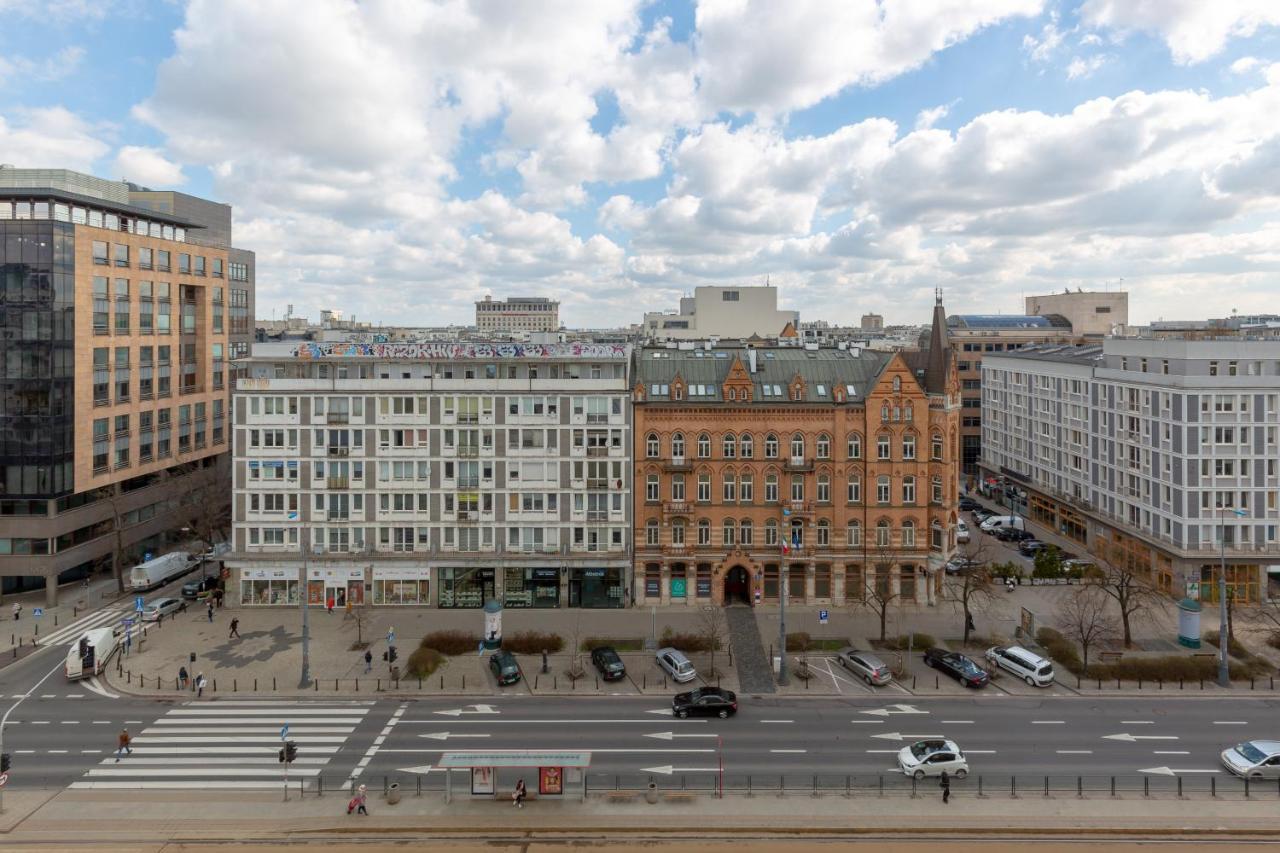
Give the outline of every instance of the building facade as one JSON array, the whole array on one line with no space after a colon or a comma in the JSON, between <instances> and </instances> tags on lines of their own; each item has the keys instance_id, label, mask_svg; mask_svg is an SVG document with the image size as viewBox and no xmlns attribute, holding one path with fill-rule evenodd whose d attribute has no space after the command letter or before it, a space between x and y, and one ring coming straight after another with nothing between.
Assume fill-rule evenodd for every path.
<instances>
[{"instance_id":1,"label":"building facade","mask_svg":"<svg viewBox=\"0 0 1280 853\"><path fill-rule=\"evenodd\" d=\"M297 604L304 588L311 604L427 605L448 608L478 608L493 598L508 607L621 607L629 603L631 440L628 346L611 344L297 343L256 344L238 388L235 410L234 512L231 600L244 606Z\"/></svg>"},{"instance_id":2,"label":"building facade","mask_svg":"<svg viewBox=\"0 0 1280 853\"><path fill-rule=\"evenodd\" d=\"M0 497L0 572L6 591L44 584L50 604L56 600L56 585L110 567L117 550L117 525L123 560L134 560L177 539L185 518L180 503L226 454L233 330L236 303L252 306L252 253L234 249L223 239L204 239L202 223L133 204L129 185L64 170L2 169L0 173L0 269L9 331L0 342L7 369L0 420L3 425L3 493Z\"/></svg>"},{"instance_id":3,"label":"building facade","mask_svg":"<svg viewBox=\"0 0 1280 853\"><path fill-rule=\"evenodd\" d=\"M541 297L514 297L496 301L487 295L484 300L476 302L476 326L480 333L543 332L552 332L559 329L559 302Z\"/></svg>"},{"instance_id":4,"label":"building facade","mask_svg":"<svg viewBox=\"0 0 1280 853\"><path fill-rule=\"evenodd\" d=\"M793 330L800 328L799 312L778 310L778 289L770 286L739 287L699 286L695 288L693 296L681 298L678 312L651 312L644 315L643 336L655 341L672 340L705 340L711 338L747 339L756 336L768 338L776 337L789 324Z\"/></svg>"},{"instance_id":5,"label":"building facade","mask_svg":"<svg viewBox=\"0 0 1280 853\"><path fill-rule=\"evenodd\" d=\"M896 603L937 603L944 565L954 548L957 490L959 392L952 361L931 364L927 353L880 353L852 348L749 347L735 342L696 351L647 346L637 352L632 398L635 409L635 598L640 604L776 603L785 588L789 601L826 605L856 604L876 595Z\"/></svg>"},{"instance_id":6,"label":"building facade","mask_svg":"<svg viewBox=\"0 0 1280 853\"><path fill-rule=\"evenodd\" d=\"M1215 579L1224 543L1228 580L1240 600L1255 601L1268 596L1267 567L1280 566L1280 469L1280 344L1261 340L1190 341L1114 338L1092 346L1042 346L985 358L983 475L1012 482L1027 493L1027 514L1092 551L1138 568L1160 588L1181 597L1191 582L1205 600L1216 600Z\"/></svg>"},{"instance_id":7,"label":"building facade","mask_svg":"<svg viewBox=\"0 0 1280 853\"><path fill-rule=\"evenodd\" d=\"M1057 315L1064 318L1078 337L1098 340L1107 336L1128 334L1128 293L1124 291L1067 291L1063 293L1024 297L1026 315L1043 316Z\"/></svg>"}]
</instances>

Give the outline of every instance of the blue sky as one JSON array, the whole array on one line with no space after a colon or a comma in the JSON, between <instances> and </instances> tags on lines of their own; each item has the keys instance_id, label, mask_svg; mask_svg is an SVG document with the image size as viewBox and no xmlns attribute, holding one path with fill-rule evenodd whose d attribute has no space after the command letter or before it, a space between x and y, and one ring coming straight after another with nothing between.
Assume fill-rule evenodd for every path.
<instances>
[{"instance_id":1,"label":"blue sky","mask_svg":"<svg viewBox=\"0 0 1280 853\"><path fill-rule=\"evenodd\" d=\"M863 311L880 311L892 322L924 322L935 285L955 312L1018 312L1020 294L1106 284L1125 277L1133 321L1275 309L1280 131L1267 117L1280 105L1280 4L1250 0L1078 0L974 0L774 4L760 0L549 3L518 9L491 1L393 6L388 0L52 1L47 6L0 0L0 161L26 166L66 166L228 201L236 207L237 243L259 252L259 312L335 308L383 322L467 322L470 302L486 293L555 295L570 326L639 322L641 311L668 308L698 283L774 281L783 304L809 317L854 322Z\"/></svg>"}]
</instances>

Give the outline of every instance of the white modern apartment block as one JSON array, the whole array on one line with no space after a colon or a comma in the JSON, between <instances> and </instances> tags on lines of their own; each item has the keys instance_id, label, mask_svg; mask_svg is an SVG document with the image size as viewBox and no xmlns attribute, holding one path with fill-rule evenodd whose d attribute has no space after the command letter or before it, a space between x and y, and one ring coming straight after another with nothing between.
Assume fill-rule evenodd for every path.
<instances>
[{"instance_id":1,"label":"white modern apartment block","mask_svg":"<svg viewBox=\"0 0 1280 853\"><path fill-rule=\"evenodd\" d=\"M291 342L256 344L238 383L234 409L234 552L229 559L231 601L244 606L298 604L305 563L308 602L479 608L492 599L508 607L623 607L627 602L631 508L631 433L628 378L629 346L612 344L350 343Z\"/></svg>"},{"instance_id":2,"label":"white modern apartment block","mask_svg":"<svg viewBox=\"0 0 1280 853\"><path fill-rule=\"evenodd\" d=\"M491 296L487 296L481 301L476 302L476 326L480 333L507 332L552 332L559 329L559 302L543 297L514 297L503 300L493 300Z\"/></svg>"},{"instance_id":3,"label":"white modern apartment block","mask_svg":"<svg viewBox=\"0 0 1280 853\"><path fill-rule=\"evenodd\" d=\"M1268 574L1280 571L1280 341L1239 339L1169 340L1126 338L1085 346L1043 344L1012 352L985 354L982 366L982 468L986 476L1003 477L1028 491L1027 514L1096 553L1105 552L1151 572L1160 587L1181 596L1185 580L1206 600L1215 600L1220 550L1225 542L1228 581L1240 599L1254 601L1275 595L1268 590Z\"/></svg>"},{"instance_id":4,"label":"white modern apartment block","mask_svg":"<svg viewBox=\"0 0 1280 853\"><path fill-rule=\"evenodd\" d=\"M654 340L692 340L712 338L747 339L754 335L766 338L776 338L789 323L795 331L799 329L799 311L778 311L778 289L771 286L738 287L701 286L694 288L694 296L680 299L679 312L651 312L644 315L643 334Z\"/></svg>"}]
</instances>

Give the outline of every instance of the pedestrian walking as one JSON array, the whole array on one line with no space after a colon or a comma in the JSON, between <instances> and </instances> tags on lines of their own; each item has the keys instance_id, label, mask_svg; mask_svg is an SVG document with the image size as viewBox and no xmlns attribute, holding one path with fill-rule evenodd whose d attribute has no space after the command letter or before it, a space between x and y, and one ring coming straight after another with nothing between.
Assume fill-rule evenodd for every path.
<instances>
[{"instance_id":1,"label":"pedestrian walking","mask_svg":"<svg viewBox=\"0 0 1280 853\"><path fill-rule=\"evenodd\" d=\"M230 629L229 638L240 638L238 631L238 618L233 618L230 623Z\"/></svg>"},{"instance_id":2,"label":"pedestrian walking","mask_svg":"<svg viewBox=\"0 0 1280 853\"><path fill-rule=\"evenodd\" d=\"M333 597L329 597L326 602L326 607L327 613L332 614L335 606L335 602Z\"/></svg>"},{"instance_id":3,"label":"pedestrian walking","mask_svg":"<svg viewBox=\"0 0 1280 853\"><path fill-rule=\"evenodd\" d=\"M197 691L197 697L201 698L207 683L204 675L201 673L196 676L195 686Z\"/></svg>"},{"instance_id":4,"label":"pedestrian walking","mask_svg":"<svg viewBox=\"0 0 1280 853\"><path fill-rule=\"evenodd\" d=\"M942 793L942 800L944 804L949 803L950 791L950 779L947 772L943 771L941 774L939 783Z\"/></svg>"},{"instance_id":5,"label":"pedestrian walking","mask_svg":"<svg viewBox=\"0 0 1280 853\"><path fill-rule=\"evenodd\" d=\"M976 631L975 624L971 614L966 614L966 630L970 632Z\"/></svg>"},{"instance_id":6,"label":"pedestrian walking","mask_svg":"<svg viewBox=\"0 0 1280 853\"><path fill-rule=\"evenodd\" d=\"M366 664L365 674L371 672L373 657L371 650L365 650L364 660Z\"/></svg>"},{"instance_id":7,"label":"pedestrian walking","mask_svg":"<svg viewBox=\"0 0 1280 853\"><path fill-rule=\"evenodd\" d=\"M208 622L211 623L213 622L214 609L214 605L211 599L207 605L207 614Z\"/></svg>"},{"instance_id":8,"label":"pedestrian walking","mask_svg":"<svg viewBox=\"0 0 1280 853\"><path fill-rule=\"evenodd\" d=\"M348 804L347 813L351 814L354 812L358 814L368 815L367 806L367 786L362 784L358 787L356 792Z\"/></svg>"},{"instance_id":9,"label":"pedestrian walking","mask_svg":"<svg viewBox=\"0 0 1280 853\"><path fill-rule=\"evenodd\" d=\"M13 615L15 621L19 620L21 615L22 606L20 602L15 602L13 606Z\"/></svg>"},{"instance_id":10,"label":"pedestrian walking","mask_svg":"<svg viewBox=\"0 0 1280 853\"><path fill-rule=\"evenodd\" d=\"M521 777L517 782L513 795L513 804L519 808L523 808L523 802L527 795L527 791L524 780Z\"/></svg>"},{"instance_id":11,"label":"pedestrian walking","mask_svg":"<svg viewBox=\"0 0 1280 853\"><path fill-rule=\"evenodd\" d=\"M187 689L189 682L189 676L188 672L184 666L181 665L178 676L180 689L184 690Z\"/></svg>"},{"instance_id":12,"label":"pedestrian walking","mask_svg":"<svg viewBox=\"0 0 1280 853\"><path fill-rule=\"evenodd\" d=\"M123 754L132 754L131 743L132 739L126 727L118 736L118 747L116 751L116 756L115 761L118 763Z\"/></svg>"}]
</instances>

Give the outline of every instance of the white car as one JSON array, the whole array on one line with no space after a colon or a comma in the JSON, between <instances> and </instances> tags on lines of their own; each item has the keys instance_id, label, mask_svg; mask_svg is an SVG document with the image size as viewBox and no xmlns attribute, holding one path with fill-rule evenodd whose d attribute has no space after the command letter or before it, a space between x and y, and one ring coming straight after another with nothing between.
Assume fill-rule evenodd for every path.
<instances>
[{"instance_id":1,"label":"white car","mask_svg":"<svg viewBox=\"0 0 1280 853\"><path fill-rule=\"evenodd\" d=\"M1270 740L1255 740L1242 743L1223 751L1220 756L1224 766L1235 775L1249 779L1280 778L1280 741Z\"/></svg>"},{"instance_id":2,"label":"white car","mask_svg":"<svg viewBox=\"0 0 1280 853\"><path fill-rule=\"evenodd\" d=\"M140 616L143 621L158 621L162 616L166 616L177 612L182 603L179 599L171 598L158 598L145 605Z\"/></svg>"},{"instance_id":3,"label":"white car","mask_svg":"<svg viewBox=\"0 0 1280 853\"><path fill-rule=\"evenodd\" d=\"M994 646L986 652L985 657L992 664L1011 673L1031 686L1040 687L1048 687L1054 683L1054 672L1051 662L1019 646Z\"/></svg>"},{"instance_id":4,"label":"white car","mask_svg":"<svg viewBox=\"0 0 1280 853\"><path fill-rule=\"evenodd\" d=\"M932 739L917 742L900 750L898 754L898 764L904 775L910 776L917 780L921 780L928 776L937 776L945 771L952 777L963 780L969 773L967 761L955 741L941 739Z\"/></svg>"},{"instance_id":5,"label":"white car","mask_svg":"<svg viewBox=\"0 0 1280 853\"><path fill-rule=\"evenodd\" d=\"M957 521L956 534L956 542L959 544L967 544L971 542L969 526L963 521Z\"/></svg>"}]
</instances>

